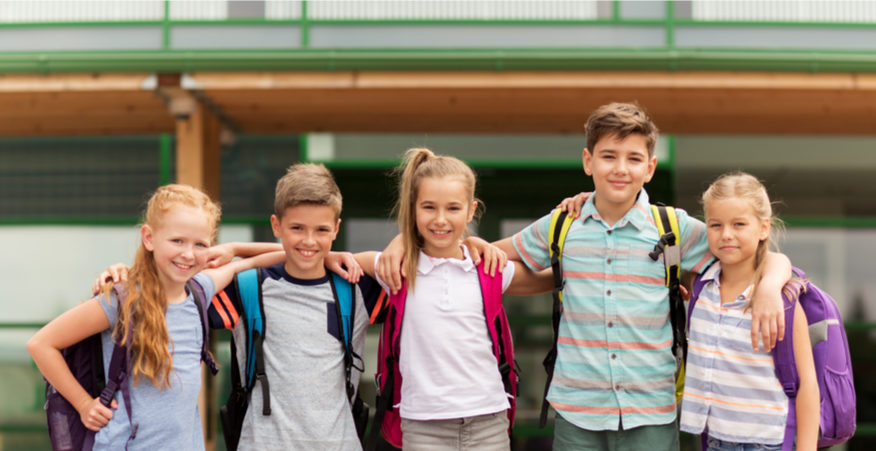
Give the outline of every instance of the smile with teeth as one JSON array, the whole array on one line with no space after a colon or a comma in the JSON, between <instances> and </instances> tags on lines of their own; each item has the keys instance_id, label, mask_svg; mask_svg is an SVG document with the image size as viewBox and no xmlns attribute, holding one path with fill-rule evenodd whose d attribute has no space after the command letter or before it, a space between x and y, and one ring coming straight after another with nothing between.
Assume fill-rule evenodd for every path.
<instances>
[{"instance_id":1,"label":"smile with teeth","mask_svg":"<svg viewBox=\"0 0 876 451\"><path fill-rule=\"evenodd\" d=\"M431 230L431 233L439 237L442 237L450 235L451 231L449 230L443 231L435 230Z\"/></svg>"},{"instance_id":2,"label":"smile with teeth","mask_svg":"<svg viewBox=\"0 0 876 451\"><path fill-rule=\"evenodd\" d=\"M308 258L313 256L317 254L317 250L302 249L298 249L298 252L303 256Z\"/></svg>"},{"instance_id":3,"label":"smile with teeth","mask_svg":"<svg viewBox=\"0 0 876 451\"><path fill-rule=\"evenodd\" d=\"M186 271L190 270L193 266L194 265L185 265L178 263L174 262L173 265L182 270Z\"/></svg>"}]
</instances>

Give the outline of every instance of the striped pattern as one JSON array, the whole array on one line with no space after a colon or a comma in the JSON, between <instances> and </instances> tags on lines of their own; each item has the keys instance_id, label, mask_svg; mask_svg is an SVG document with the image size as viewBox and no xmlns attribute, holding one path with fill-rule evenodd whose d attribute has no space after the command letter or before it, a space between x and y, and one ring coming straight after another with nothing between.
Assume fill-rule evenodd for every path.
<instances>
[{"instance_id":1,"label":"striped pattern","mask_svg":"<svg viewBox=\"0 0 876 451\"><path fill-rule=\"evenodd\" d=\"M611 228L600 219L591 198L583 206L581 219L574 222L569 231L563 255L564 276L566 280L564 292L564 312L559 326L558 360L547 400L572 424L588 430L617 430L622 419L624 428L671 423L675 417L674 380L675 364L671 352L672 336L668 319L668 291L664 284L665 272L662 261L653 262L648 255L658 240L658 233L650 211L647 193L643 189L635 206ZM514 236L514 246L523 261L534 270L549 268L548 245L549 214ZM698 271L710 261L703 223L678 210L682 239L682 268Z\"/></svg>"},{"instance_id":2,"label":"striped pattern","mask_svg":"<svg viewBox=\"0 0 876 451\"><path fill-rule=\"evenodd\" d=\"M751 350L750 337L751 312L743 312L751 287L734 302L721 305L720 286L720 264L716 264L704 274L703 279L708 280L695 304L690 325L685 391L682 403L681 430L692 433L701 433L707 426L711 437L730 442L741 443L782 444L789 401L776 376L771 353Z\"/></svg>"}]
</instances>

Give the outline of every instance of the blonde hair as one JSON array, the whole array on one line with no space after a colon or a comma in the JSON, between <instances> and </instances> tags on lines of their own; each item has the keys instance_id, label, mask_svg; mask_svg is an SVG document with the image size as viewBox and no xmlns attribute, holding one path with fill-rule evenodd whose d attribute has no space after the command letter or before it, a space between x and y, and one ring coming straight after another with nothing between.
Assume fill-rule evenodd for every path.
<instances>
[{"instance_id":1,"label":"blonde hair","mask_svg":"<svg viewBox=\"0 0 876 451\"><path fill-rule=\"evenodd\" d=\"M762 221L767 221L770 226L770 231L767 237L759 242L755 254L755 285L759 282L762 276L763 264L768 250L778 250L775 238L783 227L782 221L774 215L772 206L765 187L756 177L744 172L733 172L735 173L724 174L714 181L702 195L702 203L704 210L708 213L709 204L714 201L736 198L746 200L749 204L755 217Z\"/></svg>"},{"instance_id":2,"label":"blonde hair","mask_svg":"<svg viewBox=\"0 0 876 451\"><path fill-rule=\"evenodd\" d=\"M398 200L393 210L403 240L405 252L405 263L408 287L413 288L415 281L420 250L424 247L424 240L417 230L416 213L416 203L421 182L427 178L458 177L467 190L469 205L477 200L474 195L476 183L476 176L474 172L466 163L452 156L437 155L427 148L411 148L405 152L402 163L395 172L399 179L398 192Z\"/></svg>"},{"instance_id":3,"label":"blonde hair","mask_svg":"<svg viewBox=\"0 0 876 451\"><path fill-rule=\"evenodd\" d=\"M132 358L129 371L136 385L144 375L152 384L161 389L170 387L169 377L172 366L172 357L168 349L169 339L166 321L167 299L165 291L160 282L153 252L146 249L141 241L124 287L127 293L114 329L114 335L120 344L125 344L130 330L132 339L131 348ZM220 207L201 191L190 186L177 184L172 184L158 188L148 201L142 223L154 229L160 228L165 215L175 207L186 206L201 209L211 225L211 245L215 238L219 219L221 215ZM103 289L104 295L108 297L112 284L106 284Z\"/></svg>"},{"instance_id":4,"label":"blonde hair","mask_svg":"<svg viewBox=\"0 0 876 451\"><path fill-rule=\"evenodd\" d=\"M649 156L653 156L659 130L645 110L636 103L615 103L601 106L592 112L585 125L585 132L588 150L592 153L599 140L607 136L615 136L619 139L623 139L633 134L639 134L645 138Z\"/></svg>"},{"instance_id":5,"label":"blonde hair","mask_svg":"<svg viewBox=\"0 0 876 451\"><path fill-rule=\"evenodd\" d=\"M286 209L302 204L323 205L328 206L335 210L336 218L340 216L342 205L342 198L340 190L329 170L322 164L299 163L288 167L285 175L279 179L276 185L274 203L274 213L279 219L283 215Z\"/></svg>"}]
</instances>

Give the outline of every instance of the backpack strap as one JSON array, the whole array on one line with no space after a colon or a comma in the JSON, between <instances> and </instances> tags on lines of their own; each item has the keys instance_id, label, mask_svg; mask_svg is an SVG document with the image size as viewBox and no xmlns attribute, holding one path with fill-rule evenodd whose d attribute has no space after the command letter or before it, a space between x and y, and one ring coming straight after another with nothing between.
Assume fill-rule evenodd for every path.
<instances>
[{"instance_id":1,"label":"backpack strap","mask_svg":"<svg viewBox=\"0 0 876 451\"><path fill-rule=\"evenodd\" d=\"M121 390L129 422L131 433L125 444L126 451L131 440L135 439L139 424L133 424L132 410L128 378L128 372L131 359L131 345L133 338L133 326L126 332L125 345L121 345L117 342L118 338L114 333L112 339L114 345L106 379L106 384L100 394L101 403L108 408L115 395L115 392ZM121 287L117 284L112 288L116 295L118 316L120 319L124 313L123 306L127 299L127 292ZM90 433L86 440L93 440L95 435Z\"/></svg>"},{"instance_id":2,"label":"backpack strap","mask_svg":"<svg viewBox=\"0 0 876 451\"><path fill-rule=\"evenodd\" d=\"M788 451L792 450L796 433L796 398L800 382L793 345L793 332L797 299L791 299L783 292L782 296L784 301L785 323L786 332L783 340L777 340L772 353L777 377L788 399L788 412L786 422L785 435L783 443L783 450Z\"/></svg>"},{"instance_id":3,"label":"backpack strap","mask_svg":"<svg viewBox=\"0 0 876 451\"><path fill-rule=\"evenodd\" d=\"M399 356L398 342L402 325L407 291L407 284L403 280L401 289L394 294L388 294L387 313L380 331L380 341L378 349L378 371L382 364L384 369L383 374L384 380L380 380L380 371L376 376L377 398L375 404L375 413L365 447L366 451L375 451L378 447L381 432L384 427L386 413L391 411L395 402L396 385L401 386L401 380L395 380L395 370Z\"/></svg>"},{"instance_id":4,"label":"backpack strap","mask_svg":"<svg viewBox=\"0 0 876 451\"><path fill-rule=\"evenodd\" d=\"M680 289L681 259L680 230L675 208L661 204L651 205L652 214L660 237L654 248L649 254L652 260L657 261L662 254L666 273L665 283L669 290L670 322L673 335L672 352L676 360L678 372L676 380L676 401L680 401L683 392L684 374L684 363L687 354L686 319L683 300Z\"/></svg>"},{"instance_id":5,"label":"backpack strap","mask_svg":"<svg viewBox=\"0 0 876 451\"><path fill-rule=\"evenodd\" d=\"M357 367L354 361L358 359L361 363L362 359L352 348L353 330L353 323L355 319L355 287L336 273L328 271L331 276L329 279L336 307L335 309L339 327L342 331L342 340L345 351L344 361L346 384L346 388L348 400L352 403L357 389L352 385L352 369L355 368L360 371L364 371L364 366L361 365Z\"/></svg>"},{"instance_id":6,"label":"backpack strap","mask_svg":"<svg viewBox=\"0 0 876 451\"><path fill-rule=\"evenodd\" d=\"M270 398L270 386L265 370L263 348L265 332L264 312L262 302L262 294L261 289L262 277L260 269L255 268L240 272L236 275L237 281L238 298L241 302L245 314L246 344L246 360L245 373L247 390L251 391L257 379L260 383L263 400L263 415L271 415Z\"/></svg>"},{"instance_id":7,"label":"backpack strap","mask_svg":"<svg viewBox=\"0 0 876 451\"><path fill-rule=\"evenodd\" d=\"M218 368L209 351L210 335L210 330L208 322L208 310L209 306L206 299L206 295L203 286L194 279L190 279L186 284L187 291L191 293L197 307L201 323L202 333L202 340L201 359L207 366L213 375L217 375Z\"/></svg>"},{"instance_id":8,"label":"backpack strap","mask_svg":"<svg viewBox=\"0 0 876 451\"><path fill-rule=\"evenodd\" d=\"M566 212L556 208L552 214L549 229L549 235L550 239L549 252L554 283L552 294L553 299L552 314L553 342L550 350L543 361L543 365L547 373L540 415L539 427L545 427L547 420L548 403L547 396L552 379L557 356L557 346L560 318L562 314L562 291L564 287L564 280L562 266L562 256L565 240L569 229L574 220Z\"/></svg>"}]
</instances>

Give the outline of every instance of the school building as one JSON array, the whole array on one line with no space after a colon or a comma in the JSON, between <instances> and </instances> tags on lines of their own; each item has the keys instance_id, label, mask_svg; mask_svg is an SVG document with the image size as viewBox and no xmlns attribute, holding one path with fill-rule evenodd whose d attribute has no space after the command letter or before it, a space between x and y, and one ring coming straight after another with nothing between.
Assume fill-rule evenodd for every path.
<instances>
[{"instance_id":1,"label":"school building","mask_svg":"<svg viewBox=\"0 0 876 451\"><path fill-rule=\"evenodd\" d=\"M173 181L199 186L220 201L224 210L220 240L273 240L269 225L275 181L288 165L300 161L324 162L334 173L344 195L343 224L335 250L382 249L397 230L387 216L394 201L394 181L387 176L407 147L424 146L465 159L479 172L478 196L488 207L476 233L490 240L509 235L546 213L564 197L593 188L582 169L583 124L592 109L610 101L638 101L660 126L657 175L646 187L653 201L671 203L700 216L699 194L717 174L742 169L763 178L787 227L781 250L837 299L846 320L858 390L858 432L847 449L869 449L876 440L876 387L869 381L876 372L876 281L871 260L876 248L876 1L807 0L512 0L251 0L0 0L0 306L0 450L47 449L42 381L23 344L45 322L89 296L92 281L110 262L131 262L138 242L138 215L152 189ZM550 295L507 299L523 374L514 449L542 449L552 430L536 427L544 376L540 361L550 344ZM224 450L215 414L229 387L227 372L206 381L209 446ZM228 367L227 335L219 332L216 353ZM367 364L362 391L372 396L373 355ZM377 342L376 329L367 341L372 352Z\"/></svg>"}]
</instances>

